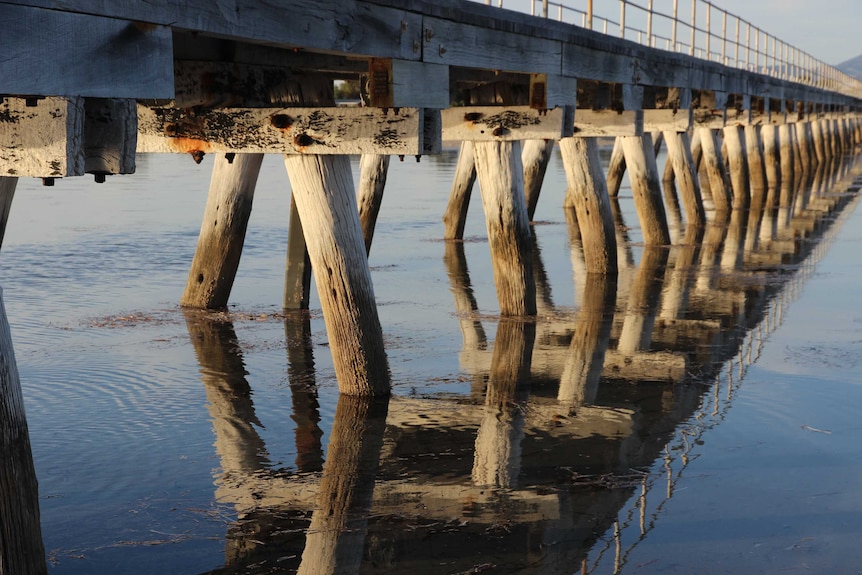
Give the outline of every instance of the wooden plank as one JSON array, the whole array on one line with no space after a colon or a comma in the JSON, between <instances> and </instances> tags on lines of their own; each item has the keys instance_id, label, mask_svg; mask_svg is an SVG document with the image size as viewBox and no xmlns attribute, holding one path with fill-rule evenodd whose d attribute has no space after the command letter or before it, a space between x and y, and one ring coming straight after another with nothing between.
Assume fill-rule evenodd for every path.
<instances>
[{"instance_id":1,"label":"wooden plank","mask_svg":"<svg viewBox=\"0 0 862 575\"><path fill-rule=\"evenodd\" d=\"M0 176L35 177L47 178L84 175L83 131L84 127L84 98L47 98L30 101L31 105L23 98L3 98L0 102Z\"/></svg>"},{"instance_id":2,"label":"wooden plank","mask_svg":"<svg viewBox=\"0 0 862 575\"><path fill-rule=\"evenodd\" d=\"M173 61L171 32L168 27L94 16L4 4L0 14L0 28L3 32L3 56L0 60L0 93L18 95L85 96L105 98L170 98L173 94Z\"/></svg>"},{"instance_id":3,"label":"wooden plank","mask_svg":"<svg viewBox=\"0 0 862 575\"><path fill-rule=\"evenodd\" d=\"M154 3L150 0L66 0L61 4L64 11L144 22L233 39L334 52L418 60L421 56L421 15L402 10L351 0L227 0L189 3L177 0ZM40 6L57 10L56 0L3 0L7 4ZM79 34L84 35L88 31L85 25Z\"/></svg>"},{"instance_id":4,"label":"wooden plank","mask_svg":"<svg viewBox=\"0 0 862 575\"><path fill-rule=\"evenodd\" d=\"M442 110L442 140L447 141L504 141L527 140L557 140L571 132L570 109L560 108L544 111L534 110L527 106L500 107L496 106L482 106L478 107L459 107Z\"/></svg>"},{"instance_id":5,"label":"wooden plank","mask_svg":"<svg viewBox=\"0 0 862 575\"><path fill-rule=\"evenodd\" d=\"M203 153L222 152L342 155L371 153L376 154L414 155L426 153L423 143L423 123L425 117L421 109L407 108L385 110L373 108L252 108L207 110L198 113L172 108L152 108L138 106L139 123L138 153Z\"/></svg>"},{"instance_id":6,"label":"wooden plank","mask_svg":"<svg viewBox=\"0 0 862 575\"><path fill-rule=\"evenodd\" d=\"M578 137L602 137L625 136L641 136L644 132L643 112L639 110L626 110L619 112L611 109L597 110L577 109L575 112L574 135Z\"/></svg>"},{"instance_id":7,"label":"wooden plank","mask_svg":"<svg viewBox=\"0 0 862 575\"><path fill-rule=\"evenodd\" d=\"M562 46L561 42L508 31L490 29L436 18L426 17L423 21L423 58L425 62L513 72L559 74L561 70ZM577 77L573 73L566 76Z\"/></svg>"}]
</instances>

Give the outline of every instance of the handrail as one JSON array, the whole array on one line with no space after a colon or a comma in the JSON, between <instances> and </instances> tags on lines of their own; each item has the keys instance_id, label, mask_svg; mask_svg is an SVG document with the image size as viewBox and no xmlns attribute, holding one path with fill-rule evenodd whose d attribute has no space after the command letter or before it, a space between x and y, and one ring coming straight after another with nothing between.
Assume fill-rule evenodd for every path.
<instances>
[{"instance_id":1,"label":"handrail","mask_svg":"<svg viewBox=\"0 0 862 575\"><path fill-rule=\"evenodd\" d=\"M614 10L612 2L588 0L530 0L530 14L538 17L551 18L639 43L651 47L689 55L693 57L853 97L862 97L862 81L851 76L772 35L748 21L717 6L710 0L618 0L619 11ZM680 14L680 1L690 3L688 14ZM493 0L493 4L500 8L504 8L504 0ZM655 9L656 2L664 5L664 10ZM597 13L594 4L605 11ZM485 0L485 4L492 5L492 0Z\"/></svg>"}]
</instances>

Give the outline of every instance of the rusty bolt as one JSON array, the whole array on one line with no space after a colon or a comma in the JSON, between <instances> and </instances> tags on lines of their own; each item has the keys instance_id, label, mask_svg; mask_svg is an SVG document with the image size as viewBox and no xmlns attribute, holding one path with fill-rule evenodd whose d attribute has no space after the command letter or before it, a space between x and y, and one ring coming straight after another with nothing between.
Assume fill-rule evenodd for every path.
<instances>
[{"instance_id":1,"label":"rusty bolt","mask_svg":"<svg viewBox=\"0 0 862 575\"><path fill-rule=\"evenodd\" d=\"M276 114L271 118L271 122L274 127L280 129L286 129L291 127L294 122L293 118L285 114Z\"/></svg>"},{"instance_id":2,"label":"rusty bolt","mask_svg":"<svg viewBox=\"0 0 862 575\"><path fill-rule=\"evenodd\" d=\"M305 133L301 133L294 138L294 142L296 146L302 147L306 147L315 143L315 141L312 137Z\"/></svg>"},{"instance_id":3,"label":"rusty bolt","mask_svg":"<svg viewBox=\"0 0 862 575\"><path fill-rule=\"evenodd\" d=\"M190 152L191 155L196 164L200 164L205 156L205 152L204 152L200 150L195 150Z\"/></svg>"},{"instance_id":4,"label":"rusty bolt","mask_svg":"<svg viewBox=\"0 0 862 575\"><path fill-rule=\"evenodd\" d=\"M481 119L484 115L483 113L479 112L469 112L471 113L466 113L464 116L464 120L470 122L475 122Z\"/></svg>"},{"instance_id":5,"label":"rusty bolt","mask_svg":"<svg viewBox=\"0 0 862 575\"><path fill-rule=\"evenodd\" d=\"M235 158L236 154L234 153L226 153L225 156L226 161L227 159L228 164L232 164Z\"/></svg>"}]
</instances>

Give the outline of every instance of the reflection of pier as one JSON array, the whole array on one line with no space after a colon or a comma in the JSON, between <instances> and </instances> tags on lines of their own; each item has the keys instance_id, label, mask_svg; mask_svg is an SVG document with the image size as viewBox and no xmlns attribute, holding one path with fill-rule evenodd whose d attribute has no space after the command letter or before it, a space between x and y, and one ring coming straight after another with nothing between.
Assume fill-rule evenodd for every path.
<instances>
[{"instance_id":1,"label":"reflection of pier","mask_svg":"<svg viewBox=\"0 0 862 575\"><path fill-rule=\"evenodd\" d=\"M463 336L462 368L473 376L472 393L460 397L392 398L387 406L341 397L324 466L301 469L300 461L319 460L320 445L299 438L318 437L316 403L292 388L297 432L297 471L270 469L261 457L265 449L254 436L254 416L242 375L244 369L229 328L188 325L193 338L217 348L198 352L211 406L223 468L217 492L220 501L234 503L240 518L228 534L228 565L218 572L264 572L273 567L320 573L392 572L437 573L442 562L450 572L464 572L481 565L514 568L540 562L548 571L580 564L586 573L610 556L620 569L632 547L652 529L705 429L720 422L732 399L734 386L757 355L766 335L780 324L783 311L826 248L838 213L857 197L846 165L837 165L832 187L811 188L804 209L745 246L750 220L744 216L709 223L703 248L693 250L686 242L669 250L643 249L625 287L600 274L580 278L577 311L567 315L555 311L549 296L544 320L499 319L492 345L472 291L463 251L447 245L445 259ZM290 375L313 397L313 361L301 321L288 319ZM734 252L732 267L722 254ZM201 336L209 330L220 337Z\"/></svg>"}]
</instances>

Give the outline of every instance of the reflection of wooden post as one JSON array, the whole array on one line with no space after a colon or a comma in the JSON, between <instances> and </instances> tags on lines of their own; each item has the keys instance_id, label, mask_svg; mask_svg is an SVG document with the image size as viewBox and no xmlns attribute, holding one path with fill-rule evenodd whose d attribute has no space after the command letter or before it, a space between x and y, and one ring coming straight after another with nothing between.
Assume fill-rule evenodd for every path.
<instances>
[{"instance_id":1,"label":"reflection of wooden post","mask_svg":"<svg viewBox=\"0 0 862 575\"><path fill-rule=\"evenodd\" d=\"M445 227L444 238L448 240L457 239L463 239L464 230L471 193L476 177L476 172L472 142L462 142L460 149L448 205L443 217Z\"/></svg>"},{"instance_id":2,"label":"reflection of wooden post","mask_svg":"<svg viewBox=\"0 0 862 575\"><path fill-rule=\"evenodd\" d=\"M668 150L668 162L672 167L675 178L676 186L681 196L686 213L686 221L688 225L704 226L705 220L705 213L700 188L691 153L691 143L688 134L684 132L666 131L663 136Z\"/></svg>"},{"instance_id":3,"label":"reflection of wooden post","mask_svg":"<svg viewBox=\"0 0 862 575\"><path fill-rule=\"evenodd\" d=\"M661 197L661 185L659 180L652 140L648 133L643 136L622 136L622 145L625 157L632 189L645 243L652 245L666 245L670 243L670 237L665 213Z\"/></svg>"},{"instance_id":4,"label":"reflection of wooden post","mask_svg":"<svg viewBox=\"0 0 862 575\"><path fill-rule=\"evenodd\" d=\"M616 242L614 234L613 216L611 212L609 197L601 167L596 138L564 138L559 142L568 184L567 195L575 208L586 261L587 273L610 274L617 274Z\"/></svg>"},{"instance_id":5,"label":"reflection of wooden post","mask_svg":"<svg viewBox=\"0 0 862 575\"><path fill-rule=\"evenodd\" d=\"M219 455L225 484L238 480L257 471L266 465L265 446L256 429L261 425L255 413L243 358L237 346L237 337L232 323L193 313L185 313L188 332L200 367L201 380L204 385L208 402L207 408L211 416L216 438L216 449Z\"/></svg>"},{"instance_id":6,"label":"reflection of wooden post","mask_svg":"<svg viewBox=\"0 0 862 575\"><path fill-rule=\"evenodd\" d=\"M747 214L742 210L733 210L725 239L720 262L721 270L730 271L736 271L741 264L746 233Z\"/></svg>"},{"instance_id":7,"label":"reflection of wooden post","mask_svg":"<svg viewBox=\"0 0 862 575\"><path fill-rule=\"evenodd\" d=\"M610 337L616 299L616 282L614 278L599 274L591 274L585 279L584 292L566 362L562 372L558 394L558 401L575 406L594 403Z\"/></svg>"},{"instance_id":8,"label":"reflection of wooden post","mask_svg":"<svg viewBox=\"0 0 862 575\"><path fill-rule=\"evenodd\" d=\"M198 242L184 294L181 299L181 306L211 309L222 308L226 306L239 264L247 226L251 211L254 191L264 154L236 154L230 162L226 159L226 154L219 153L215 159L208 197Z\"/></svg>"},{"instance_id":9,"label":"reflection of wooden post","mask_svg":"<svg viewBox=\"0 0 862 575\"><path fill-rule=\"evenodd\" d=\"M360 162L360 178L358 194L358 202L359 216L364 238L366 253L370 253L375 227L383 196L390 159L390 155L362 154Z\"/></svg>"},{"instance_id":10,"label":"reflection of wooden post","mask_svg":"<svg viewBox=\"0 0 862 575\"><path fill-rule=\"evenodd\" d=\"M549 161L555 145L554 140L527 140L523 142L522 161L524 173L524 188L529 220L533 220L541 189Z\"/></svg>"},{"instance_id":11,"label":"reflection of wooden post","mask_svg":"<svg viewBox=\"0 0 862 575\"><path fill-rule=\"evenodd\" d=\"M666 248L654 246L646 246L643 251L642 258L627 302L624 321L618 342L618 351L625 354L632 354L638 351L648 350L651 342L652 330L659 304L668 252Z\"/></svg>"},{"instance_id":12,"label":"reflection of wooden post","mask_svg":"<svg viewBox=\"0 0 862 575\"><path fill-rule=\"evenodd\" d=\"M674 320L682 317L688 306L688 297L689 289L694 278L692 271L699 256L699 252L704 234L704 227L688 225L686 229L685 237L679 245L673 246L676 256L670 276L665 284L661 305L660 318L668 320Z\"/></svg>"},{"instance_id":13,"label":"reflection of wooden post","mask_svg":"<svg viewBox=\"0 0 862 575\"><path fill-rule=\"evenodd\" d=\"M731 207L731 193L727 184L728 180L717 137L717 132L709 128L699 128L704 168L708 176L710 189L714 205L717 212L728 212Z\"/></svg>"},{"instance_id":14,"label":"reflection of wooden post","mask_svg":"<svg viewBox=\"0 0 862 575\"><path fill-rule=\"evenodd\" d=\"M292 401L292 418L295 423L296 467L299 472L321 471L323 463L323 451L321 443L322 431L319 426L320 418L311 336L310 319L306 313L288 315L284 322L288 364L287 369Z\"/></svg>"},{"instance_id":15,"label":"reflection of wooden post","mask_svg":"<svg viewBox=\"0 0 862 575\"><path fill-rule=\"evenodd\" d=\"M520 467L520 443L523 438L523 414L516 402L525 391L521 385L529 379L533 347L535 339L535 323L502 318L499 323L492 356L484 415L477 434L472 477L474 484L511 488L516 486Z\"/></svg>"},{"instance_id":16,"label":"reflection of wooden post","mask_svg":"<svg viewBox=\"0 0 862 575\"><path fill-rule=\"evenodd\" d=\"M734 209L747 209L750 201L750 182L748 165L742 126L726 126L723 130L728 162L730 167L730 177L732 184Z\"/></svg>"},{"instance_id":17,"label":"reflection of wooden post","mask_svg":"<svg viewBox=\"0 0 862 575\"><path fill-rule=\"evenodd\" d=\"M307 310L309 306L311 278L312 272L311 264L306 246L302 225L296 206L296 202L292 192L291 197L288 230L287 252L283 306L284 310Z\"/></svg>"},{"instance_id":18,"label":"reflection of wooden post","mask_svg":"<svg viewBox=\"0 0 862 575\"><path fill-rule=\"evenodd\" d=\"M474 142L474 153L493 266L495 283L501 314L505 316L536 315L536 293L531 262L529 225L523 189L523 171L521 163L520 143L516 141L492 141L488 142Z\"/></svg>"},{"instance_id":19,"label":"reflection of wooden post","mask_svg":"<svg viewBox=\"0 0 862 575\"><path fill-rule=\"evenodd\" d=\"M37 479L34 467L19 376L15 359L10 329L0 291L0 573L11 575L43 575L48 572L41 530Z\"/></svg>"},{"instance_id":20,"label":"reflection of wooden post","mask_svg":"<svg viewBox=\"0 0 862 575\"><path fill-rule=\"evenodd\" d=\"M341 396L337 404L324 467L298 573L302 575L347 575L359 573L367 530L368 512L371 508L375 474L378 467L385 429L388 402L367 398Z\"/></svg>"},{"instance_id":21,"label":"reflection of wooden post","mask_svg":"<svg viewBox=\"0 0 862 575\"><path fill-rule=\"evenodd\" d=\"M355 395L379 395L389 393L390 376L365 248L359 221L349 160L346 156L286 155L285 162L300 218L324 316L340 392Z\"/></svg>"},{"instance_id":22,"label":"reflection of wooden post","mask_svg":"<svg viewBox=\"0 0 862 575\"><path fill-rule=\"evenodd\" d=\"M18 179L13 177L0 177L0 248L2 244L15 191Z\"/></svg>"}]
</instances>

